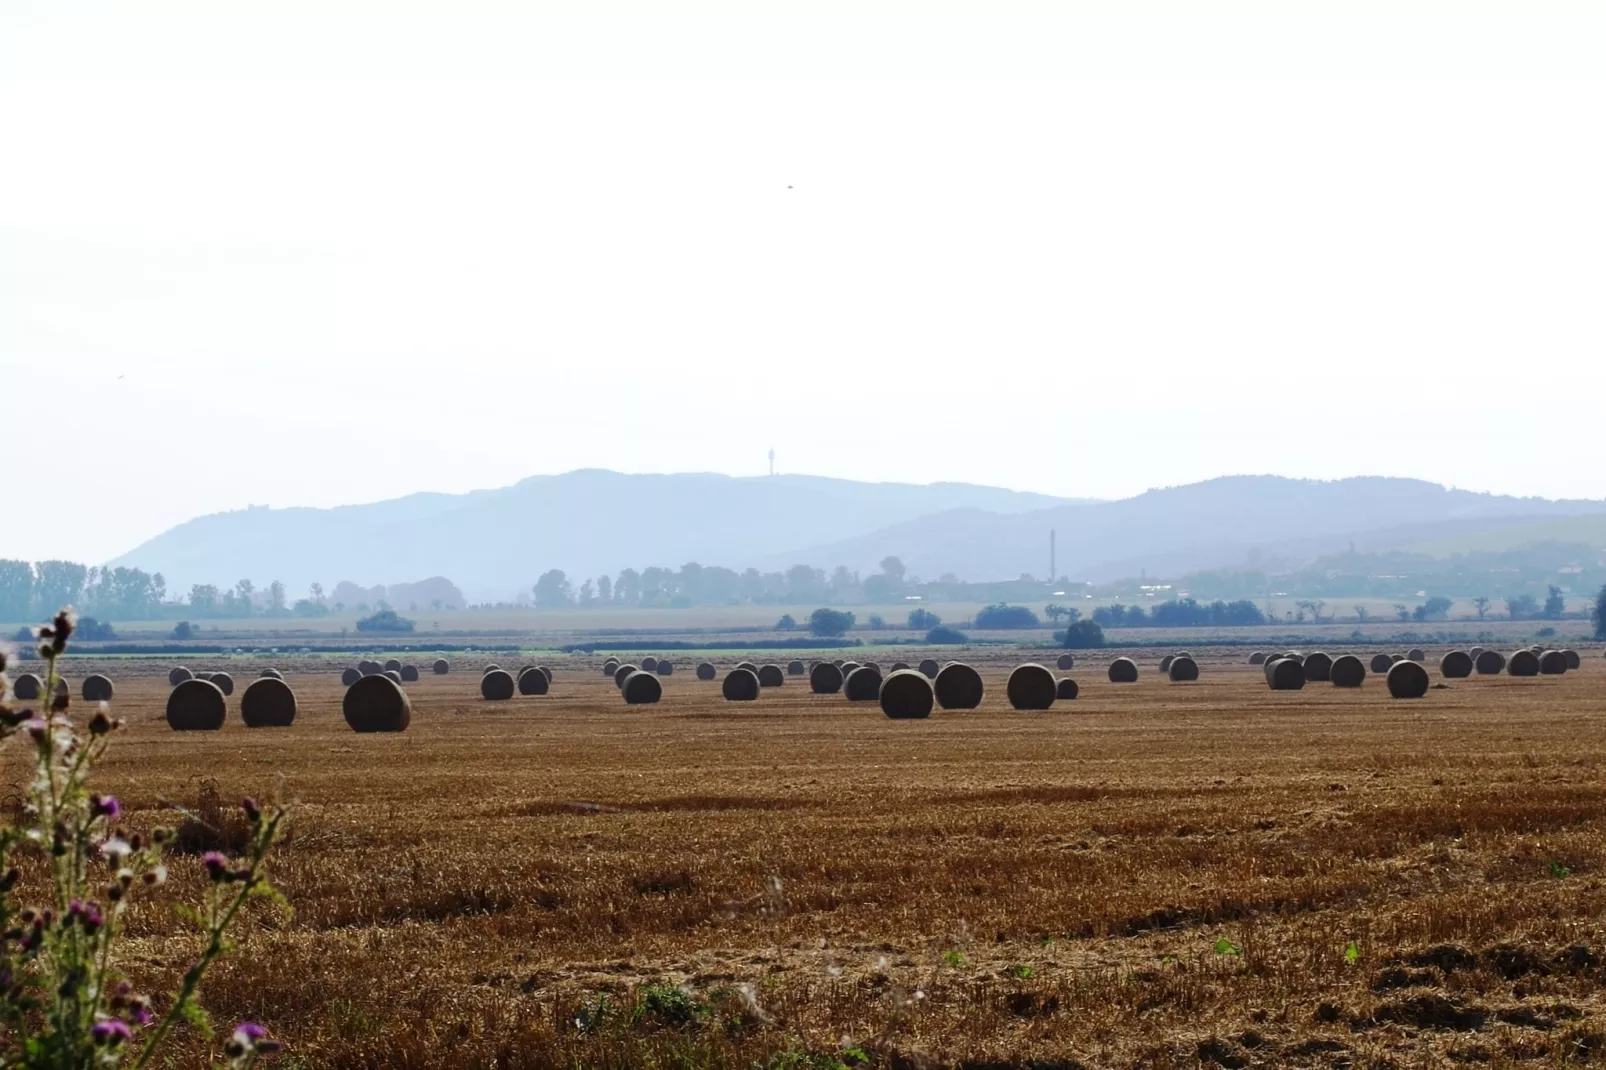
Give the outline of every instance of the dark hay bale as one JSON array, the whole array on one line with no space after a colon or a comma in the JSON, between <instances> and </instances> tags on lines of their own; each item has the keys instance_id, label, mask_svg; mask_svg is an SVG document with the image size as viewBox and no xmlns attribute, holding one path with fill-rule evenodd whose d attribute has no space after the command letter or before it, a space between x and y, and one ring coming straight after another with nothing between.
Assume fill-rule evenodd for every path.
<instances>
[{"instance_id":1,"label":"dark hay bale","mask_svg":"<svg viewBox=\"0 0 1606 1070\"><path fill-rule=\"evenodd\" d=\"M226 696L232 695L234 688L234 682L232 676L225 672L216 672L211 675L211 680L222 692Z\"/></svg>"},{"instance_id":2,"label":"dark hay bale","mask_svg":"<svg viewBox=\"0 0 1606 1070\"><path fill-rule=\"evenodd\" d=\"M658 662L657 674L660 676L668 676L673 674L674 668L673 664L665 659Z\"/></svg>"},{"instance_id":3,"label":"dark hay bale","mask_svg":"<svg viewBox=\"0 0 1606 1070\"><path fill-rule=\"evenodd\" d=\"M1397 699L1414 699L1424 697L1431 686L1428 672L1418 660L1408 659L1395 663L1390 669L1387 676L1387 685L1391 696Z\"/></svg>"},{"instance_id":4,"label":"dark hay bale","mask_svg":"<svg viewBox=\"0 0 1606 1070\"><path fill-rule=\"evenodd\" d=\"M621 663L616 660L610 659L603 664L602 671L604 676L610 678L614 678Z\"/></svg>"},{"instance_id":5,"label":"dark hay bale","mask_svg":"<svg viewBox=\"0 0 1606 1070\"><path fill-rule=\"evenodd\" d=\"M1527 649L1537 656L1542 656L1545 650L1543 646L1539 645L1535 645Z\"/></svg>"},{"instance_id":6,"label":"dark hay bale","mask_svg":"<svg viewBox=\"0 0 1606 1070\"><path fill-rule=\"evenodd\" d=\"M1257 651L1250 655L1248 663L1253 666L1263 665L1266 660L1266 655L1262 652Z\"/></svg>"},{"instance_id":7,"label":"dark hay bale","mask_svg":"<svg viewBox=\"0 0 1606 1070\"><path fill-rule=\"evenodd\" d=\"M1575 650L1569 649L1565 649L1560 652L1565 659L1569 671L1575 671L1581 669L1581 657Z\"/></svg>"},{"instance_id":8,"label":"dark hay bale","mask_svg":"<svg viewBox=\"0 0 1606 1070\"><path fill-rule=\"evenodd\" d=\"M1549 650L1540 656L1540 672L1544 675L1562 675L1568 670L1567 660L1560 650Z\"/></svg>"},{"instance_id":9,"label":"dark hay bale","mask_svg":"<svg viewBox=\"0 0 1606 1070\"><path fill-rule=\"evenodd\" d=\"M1476 656L1474 664L1475 670L1479 675L1496 675L1504 671L1506 664L1506 658L1496 650L1483 650Z\"/></svg>"},{"instance_id":10,"label":"dark hay bale","mask_svg":"<svg viewBox=\"0 0 1606 1070\"><path fill-rule=\"evenodd\" d=\"M1138 681L1139 677L1138 666L1131 658L1122 657L1114 660L1108 667L1108 680L1113 683L1133 683Z\"/></svg>"},{"instance_id":11,"label":"dark hay bale","mask_svg":"<svg viewBox=\"0 0 1606 1070\"><path fill-rule=\"evenodd\" d=\"M432 667L434 674L439 675L447 675L450 671L450 664L445 658L434 660Z\"/></svg>"},{"instance_id":12,"label":"dark hay bale","mask_svg":"<svg viewBox=\"0 0 1606 1070\"><path fill-rule=\"evenodd\" d=\"M1393 659L1389 655L1380 653L1372 658L1370 664L1371 671L1374 673L1386 673L1393 663Z\"/></svg>"},{"instance_id":13,"label":"dark hay bale","mask_svg":"<svg viewBox=\"0 0 1606 1070\"><path fill-rule=\"evenodd\" d=\"M1507 662L1507 673L1512 676L1519 677L1531 677L1539 675L1540 668L1539 657L1530 650L1525 649L1514 652Z\"/></svg>"},{"instance_id":14,"label":"dark hay bale","mask_svg":"<svg viewBox=\"0 0 1606 1070\"><path fill-rule=\"evenodd\" d=\"M843 694L848 701L874 701L878 699L882 683L881 674L874 668L867 666L860 666L845 675L843 687Z\"/></svg>"},{"instance_id":15,"label":"dark hay bale","mask_svg":"<svg viewBox=\"0 0 1606 1070\"><path fill-rule=\"evenodd\" d=\"M909 671L913 671L913 667L906 662L899 661L893 663L891 667L891 672Z\"/></svg>"},{"instance_id":16,"label":"dark hay bale","mask_svg":"<svg viewBox=\"0 0 1606 1070\"><path fill-rule=\"evenodd\" d=\"M170 692L166 710L166 719L171 729L177 731L214 731L222 728L226 717L226 705L224 693L212 682L193 679L181 683Z\"/></svg>"},{"instance_id":17,"label":"dark hay bale","mask_svg":"<svg viewBox=\"0 0 1606 1070\"><path fill-rule=\"evenodd\" d=\"M658 664L658 658L649 655L640 659L640 667L641 671L652 673L656 673Z\"/></svg>"},{"instance_id":18,"label":"dark hay bale","mask_svg":"<svg viewBox=\"0 0 1606 1070\"><path fill-rule=\"evenodd\" d=\"M483 674L480 687L482 698L487 701L506 701L513 697L517 689L517 685L511 673L500 669Z\"/></svg>"},{"instance_id":19,"label":"dark hay bale","mask_svg":"<svg viewBox=\"0 0 1606 1070\"><path fill-rule=\"evenodd\" d=\"M1015 671L1009 674L1009 683L1004 686L1004 693L1008 696L1010 705L1018 710L1045 710L1054 704L1054 696L1059 693L1059 686L1052 673L1040 665L1027 664L1015 666Z\"/></svg>"},{"instance_id":20,"label":"dark hay bale","mask_svg":"<svg viewBox=\"0 0 1606 1070\"><path fill-rule=\"evenodd\" d=\"M297 712L297 702L294 692L286 682L277 677L264 677L258 679L246 688L242 695L240 706L241 719L248 728L271 727L288 727L293 723Z\"/></svg>"},{"instance_id":21,"label":"dark hay bale","mask_svg":"<svg viewBox=\"0 0 1606 1070\"><path fill-rule=\"evenodd\" d=\"M925 675L930 679L934 680L939 673L941 668L938 663L933 659L923 659L918 666L918 671Z\"/></svg>"},{"instance_id":22,"label":"dark hay bale","mask_svg":"<svg viewBox=\"0 0 1606 1070\"><path fill-rule=\"evenodd\" d=\"M622 689L625 680L631 672L640 671L639 666L630 663L626 663L619 666L613 677L616 687Z\"/></svg>"},{"instance_id":23,"label":"dark hay bale","mask_svg":"<svg viewBox=\"0 0 1606 1070\"><path fill-rule=\"evenodd\" d=\"M400 671L403 682L417 682L421 676L417 665L408 664L404 664Z\"/></svg>"},{"instance_id":24,"label":"dark hay bale","mask_svg":"<svg viewBox=\"0 0 1606 1070\"><path fill-rule=\"evenodd\" d=\"M1279 658L1267 664L1266 675L1271 688L1275 690L1302 690L1306 681L1302 664L1290 658Z\"/></svg>"},{"instance_id":25,"label":"dark hay bale","mask_svg":"<svg viewBox=\"0 0 1606 1070\"><path fill-rule=\"evenodd\" d=\"M1056 662L1057 669L1064 671L1071 670L1074 666L1074 656L1068 653L1058 655Z\"/></svg>"},{"instance_id":26,"label":"dark hay bale","mask_svg":"<svg viewBox=\"0 0 1606 1070\"><path fill-rule=\"evenodd\" d=\"M114 690L113 682L107 676L100 674L92 674L83 681L81 693L85 701L92 702L112 701Z\"/></svg>"},{"instance_id":27,"label":"dark hay bale","mask_svg":"<svg viewBox=\"0 0 1606 1070\"><path fill-rule=\"evenodd\" d=\"M757 675L758 667L755 663L745 661L738 663L734 668L744 669Z\"/></svg>"},{"instance_id":28,"label":"dark hay bale","mask_svg":"<svg viewBox=\"0 0 1606 1070\"><path fill-rule=\"evenodd\" d=\"M183 682L193 678L193 673L185 667L181 666L177 666L170 670L168 677L170 685L174 687Z\"/></svg>"},{"instance_id":29,"label":"dark hay bale","mask_svg":"<svg viewBox=\"0 0 1606 1070\"><path fill-rule=\"evenodd\" d=\"M1169 654L1162 657L1158 665L1159 671L1163 674L1168 673L1175 656Z\"/></svg>"},{"instance_id":30,"label":"dark hay bale","mask_svg":"<svg viewBox=\"0 0 1606 1070\"><path fill-rule=\"evenodd\" d=\"M696 671L696 675L699 680L706 681L711 681L715 679L717 675L717 669L712 663L704 662L698 665Z\"/></svg>"},{"instance_id":31,"label":"dark hay bale","mask_svg":"<svg viewBox=\"0 0 1606 1070\"><path fill-rule=\"evenodd\" d=\"M271 678L283 680L283 674L276 668L270 667L262 670L259 674L259 678Z\"/></svg>"},{"instance_id":32,"label":"dark hay bale","mask_svg":"<svg viewBox=\"0 0 1606 1070\"><path fill-rule=\"evenodd\" d=\"M482 671L482 675L493 672L503 671L499 665L500 664L493 663L486 666Z\"/></svg>"},{"instance_id":33,"label":"dark hay bale","mask_svg":"<svg viewBox=\"0 0 1606 1070\"><path fill-rule=\"evenodd\" d=\"M530 667L521 672L517 681L517 690L520 695L529 696L542 696L548 693L550 682L545 673L538 667Z\"/></svg>"},{"instance_id":34,"label":"dark hay bale","mask_svg":"<svg viewBox=\"0 0 1606 1070\"><path fill-rule=\"evenodd\" d=\"M891 719L921 719L929 717L934 703L934 694L931 681L923 674L905 669L892 671L880 685L879 700L884 714Z\"/></svg>"},{"instance_id":35,"label":"dark hay bale","mask_svg":"<svg viewBox=\"0 0 1606 1070\"><path fill-rule=\"evenodd\" d=\"M1197 681L1199 677L1199 668L1196 662L1192 657L1185 655L1179 655L1174 658L1169 667L1168 674L1171 682L1190 682Z\"/></svg>"},{"instance_id":36,"label":"dark hay bale","mask_svg":"<svg viewBox=\"0 0 1606 1070\"><path fill-rule=\"evenodd\" d=\"M875 662L867 662L862 663L861 667L869 668L875 670L879 675L881 671L879 664Z\"/></svg>"},{"instance_id":37,"label":"dark hay bale","mask_svg":"<svg viewBox=\"0 0 1606 1070\"><path fill-rule=\"evenodd\" d=\"M1303 666L1305 657L1301 652L1293 651L1289 651L1279 656L1287 660L1292 660Z\"/></svg>"},{"instance_id":38,"label":"dark hay bale","mask_svg":"<svg viewBox=\"0 0 1606 1070\"><path fill-rule=\"evenodd\" d=\"M1305 658L1302 664L1308 682L1328 682L1330 678L1332 658L1324 652L1314 652Z\"/></svg>"},{"instance_id":39,"label":"dark hay bale","mask_svg":"<svg viewBox=\"0 0 1606 1070\"><path fill-rule=\"evenodd\" d=\"M850 660L844 662L838 667L842 669L845 678L853 672L861 667L860 663Z\"/></svg>"},{"instance_id":40,"label":"dark hay bale","mask_svg":"<svg viewBox=\"0 0 1606 1070\"><path fill-rule=\"evenodd\" d=\"M835 659L831 663L839 669L843 669L847 663L842 659Z\"/></svg>"},{"instance_id":41,"label":"dark hay bale","mask_svg":"<svg viewBox=\"0 0 1606 1070\"><path fill-rule=\"evenodd\" d=\"M410 702L402 688L385 676L365 676L347 690L342 705L344 719L354 731L366 733L375 732L402 732L410 725Z\"/></svg>"},{"instance_id":42,"label":"dark hay bale","mask_svg":"<svg viewBox=\"0 0 1606 1070\"><path fill-rule=\"evenodd\" d=\"M727 674L722 684L722 695L728 701L755 701L759 696L761 687L756 672L746 668L737 667Z\"/></svg>"},{"instance_id":43,"label":"dark hay bale","mask_svg":"<svg viewBox=\"0 0 1606 1070\"><path fill-rule=\"evenodd\" d=\"M984 695L984 686L981 676L973 667L960 663L951 663L937 672L934 681L934 689L937 702L944 709L973 709L979 707Z\"/></svg>"},{"instance_id":44,"label":"dark hay bale","mask_svg":"<svg viewBox=\"0 0 1606 1070\"><path fill-rule=\"evenodd\" d=\"M1425 650L1421 648L1413 648L1407 653L1406 658L1411 661L1418 663L1425 663L1427 658L1427 654Z\"/></svg>"},{"instance_id":45,"label":"dark hay bale","mask_svg":"<svg viewBox=\"0 0 1606 1070\"><path fill-rule=\"evenodd\" d=\"M1056 699L1061 700L1073 700L1077 698L1079 693L1079 687L1074 679L1066 677L1059 679L1056 683Z\"/></svg>"},{"instance_id":46,"label":"dark hay bale","mask_svg":"<svg viewBox=\"0 0 1606 1070\"><path fill-rule=\"evenodd\" d=\"M1440 665L1441 675L1446 678L1459 679L1470 677L1474 671L1475 663L1473 656L1469 653L1464 651L1450 651L1443 656Z\"/></svg>"},{"instance_id":47,"label":"dark hay bale","mask_svg":"<svg viewBox=\"0 0 1606 1070\"><path fill-rule=\"evenodd\" d=\"M844 677L842 671L834 665L828 662L822 662L814 667L810 674L810 685L812 693L821 694L834 694L840 692L844 681Z\"/></svg>"},{"instance_id":48,"label":"dark hay bale","mask_svg":"<svg viewBox=\"0 0 1606 1070\"><path fill-rule=\"evenodd\" d=\"M341 677L343 686L349 687L355 684L363 675L360 671L354 668L347 668L342 673Z\"/></svg>"},{"instance_id":49,"label":"dark hay bale","mask_svg":"<svg viewBox=\"0 0 1606 1070\"><path fill-rule=\"evenodd\" d=\"M383 666L377 662L367 659L359 660L358 669L363 676L380 675L383 671Z\"/></svg>"},{"instance_id":50,"label":"dark hay bale","mask_svg":"<svg viewBox=\"0 0 1606 1070\"><path fill-rule=\"evenodd\" d=\"M194 675L194 679L209 681L211 681L216 674L210 671L197 671Z\"/></svg>"},{"instance_id":51,"label":"dark hay bale","mask_svg":"<svg viewBox=\"0 0 1606 1070\"><path fill-rule=\"evenodd\" d=\"M55 695L65 703L70 698L72 688L70 680L64 676L58 676L55 689Z\"/></svg>"},{"instance_id":52,"label":"dark hay bale","mask_svg":"<svg viewBox=\"0 0 1606 1070\"><path fill-rule=\"evenodd\" d=\"M662 695L662 685L655 671L644 669L629 675L620 690L626 703L633 705L658 703Z\"/></svg>"},{"instance_id":53,"label":"dark hay bale","mask_svg":"<svg viewBox=\"0 0 1606 1070\"><path fill-rule=\"evenodd\" d=\"M404 682L401 673L397 670L385 670L382 675L399 685Z\"/></svg>"},{"instance_id":54,"label":"dark hay bale","mask_svg":"<svg viewBox=\"0 0 1606 1070\"><path fill-rule=\"evenodd\" d=\"M1347 688L1357 688L1363 685L1367 675L1366 667L1359 658L1353 655L1342 655L1333 661L1329 671L1329 678L1334 687Z\"/></svg>"},{"instance_id":55,"label":"dark hay bale","mask_svg":"<svg viewBox=\"0 0 1606 1070\"><path fill-rule=\"evenodd\" d=\"M12 695L17 699L23 701L36 701L42 692L43 686L41 679L37 675L30 673L25 673L18 676L12 683Z\"/></svg>"},{"instance_id":56,"label":"dark hay bale","mask_svg":"<svg viewBox=\"0 0 1606 1070\"><path fill-rule=\"evenodd\" d=\"M787 674L791 676L799 676L806 675L808 671L803 662L799 660L793 660L787 664Z\"/></svg>"},{"instance_id":57,"label":"dark hay bale","mask_svg":"<svg viewBox=\"0 0 1606 1070\"><path fill-rule=\"evenodd\" d=\"M553 682L554 676L553 670L547 666L537 666L545 676L549 685ZM660 675L667 675L668 667L662 662L660 662Z\"/></svg>"},{"instance_id":58,"label":"dark hay bale","mask_svg":"<svg viewBox=\"0 0 1606 1070\"><path fill-rule=\"evenodd\" d=\"M385 661L383 667L383 671L394 671L399 673L402 667L402 662L398 659L393 658Z\"/></svg>"},{"instance_id":59,"label":"dark hay bale","mask_svg":"<svg viewBox=\"0 0 1606 1070\"><path fill-rule=\"evenodd\" d=\"M1485 648L1474 646L1468 652L1471 657L1475 660L1483 653Z\"/></svg>"},{"instance_id":60,"label":"dark hay bale","mask_svg":"<svg viewBox=\"0 0 1606 1070\"><path fill-rule=\"evenodd\" d=\"M780 666L773 664L767 664L760 667L757 674L761 687L779 687L784 685L785 675Z\"/></svg>"}]
</instances>

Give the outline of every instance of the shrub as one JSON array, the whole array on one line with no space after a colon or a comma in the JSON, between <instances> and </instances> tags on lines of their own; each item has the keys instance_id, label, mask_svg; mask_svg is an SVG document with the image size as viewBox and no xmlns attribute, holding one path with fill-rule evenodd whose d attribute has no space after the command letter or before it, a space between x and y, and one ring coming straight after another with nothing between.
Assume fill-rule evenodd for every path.
<instances>
[{"instance_id":1,"label":"shrub","mask_svg":"<svg viewBox=\"0 0 1606 1070\"><path fill-rule=\"evenodd\" d=\"M1596 625L1595 639L1600 640L1606 640L1606 585L1603 585L1597 597L1593 613Z\"/></svg>"},{"instance_id":2,"label":"shrub","mask_svg":"<svg viewBox=\"0 0 1606 1070\"><path fill-rule=\"evenodd\" d=\"M787 631L794 630L797 626L795 619L791 614L784 614L778 620L776 626L776 630Z\"/></svg>"},{"instance_id":3,"label":"shrub","mask_svg":"<svg viewBox=\"0 0 1606 1070\"><path fill-rule=\"evenodd\" d=\"M817 637L838 637L843 635L856 624L856 619L854 613L825 608L821 608L814 611L810 618L810 632Z\"/></svg>"},{"instance_id":4,"label":"shrub","mask_svg":"<svg viewBox=\"0 0 1606 1070\"><path fill-rule=\"evenodd\" d=\"M384 609L358 620L356 624L357 630L363 632L413 633L415 625L413 621L399 616L394 610Z\"/></svg>"},{"instance_id":5,"label":"shrub","mask_svg":"<svg viewBox=\"0 0 1606 1070\"><path fill-rule=\"evenodd\" d=\"M998 603L984 608L975 615L974 627L984 629L1018 629L1040 627L1040 621L1036 614L1025 606L1013 606L1003 603Z\"/></svg>"},{"instance_id":6,"label":"shrub","mask_svg":"<svg viewBox=\"0 0 1606 1070\"><path fill-rule=\"evenodd\" d=\"M90 641L113 641L117 639L117 635L112 625L108 622L102 622L91 616L85 616L78 622L76 633L81 640Z\"/></svg>"},{"instance_id":7,"label":"shrub","mask_svg":"<svg viewBox=\"0 0 1606 1070\"><path fill-rule=\"evenodd\" d=\"M184 641L191 640L195 634L195 630L189 621L180 621L174 628L170 636L175 640Z\"/></svg>"},{"instance_id":8,"label":"shrub","mask_svg":"<svg viewBox=\"0 0 1606 1070\"><path fill-rule=\"evenodd\" d=\"M916 608L908 614L907 624L909 629L919 631L928 631L941 625L941 618L936 614L924 608ZM1606 590L1603 590L1603 596L1606 596Z\"/></svg>"},{"instance_id":9,"label":"shrub","mask_svg":"<svg viewBox=\"0 0 1606 1070\"><path fill-rule=\"evenodd\" d=\"M924 641L929 644L947 644L951 645L964 644L968 642L968 635L954 628L946 626L937 626L927 632Z\"/></svg>"},{"instance_id":10,"label":"shrub","mask_svg":"<svg viewBox=\"0 0 1606 1070\"><path fill-rule=\"evenodd\" d=\"M872 614L868 617L867 626L872 630L884 630L886 627L885 619L879 614Z\"/></svg>"},{"instance_id":11,"label":"shrub","mask_svg":"<svg viewBox=\"0 0 1606 1070\"><path fill-rule=\"evenodd\" d=\"M1063 645L1070 649L1088 649L1102 647L1105 643L1103 629L1096 621L1085 619L1070 624L1063 635Z\"/></svg>"}]
</instances>

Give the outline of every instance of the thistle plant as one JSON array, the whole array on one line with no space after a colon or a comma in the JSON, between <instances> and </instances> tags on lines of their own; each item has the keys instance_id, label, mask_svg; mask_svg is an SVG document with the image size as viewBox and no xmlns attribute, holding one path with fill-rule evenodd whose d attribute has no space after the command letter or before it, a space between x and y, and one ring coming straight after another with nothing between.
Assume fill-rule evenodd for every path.
<instances>
[{"instance_id":1,"label":"thistle plant","mask_svg":"<svg viewBox=\"0 0 1606 1070\"><path fill-rule=\"evenodd\" d=\"M0 830L0 1067L33 1070L92 1070L96 1068L142 1068L153 1063L181 1020L210 1039L211 1028L196 999L204 974L229 947L227 934L247 899L260 896L284 904L265 877L264 864L285 816L282 807L265 811L249 798L242 805L253 834L238 860L213 851L199 860L208 879L202 904L184 913L200 927L203 947L163 1009L131 985L118 967L118 945L131 901L158 894L168 878L162 850L175 838L170 828L143 834L125 829L119 799L89 791L91 772L121 725L101 702L82 726L69 717L70 697L58 691L58 666L76 622L71 610L64 610L38 632L38 652L46 667L38 710L13 706L4 654L0 651L0 746L20 744L33 750L32 780L24 787L20 824ZM250 1067L279 1048L260 1025L239 1023L222 1048L228 1067ZM37 902L18 908L17 895L37 886Z\"/></svg>"}]
</instances>

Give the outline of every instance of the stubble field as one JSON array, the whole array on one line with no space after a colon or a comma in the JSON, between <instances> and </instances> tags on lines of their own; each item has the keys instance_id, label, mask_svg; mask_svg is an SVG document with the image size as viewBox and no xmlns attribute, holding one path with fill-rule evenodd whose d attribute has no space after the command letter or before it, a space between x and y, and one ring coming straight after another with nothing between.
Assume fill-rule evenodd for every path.
<instances>
[{"instance_id":1,"label":"stubble field","mask_svg":"<svg viewBox=\"0 0 1606 1070\"><path fill-rule=\"evenodd\" d=\"M210 801L279 796L293 805L290 834L271 864L295 917L257 908L201 996L220 1023L255 1018L288 1044L281 1065L314 1067L777 1066L889 1065L1300 1066L1557 1065L1606 1060L1606 779L1606 663L1591 649L1581 670L1559 678L1450 680L1417 702L1393 702L1376 676L1360 691L1272 692L1239 652L1199 650L1200 682L1169 685L1146 654L1139 684L1105 682L1106 651L1073 669L1082 697L1039 714L1008 711L1003 679L1024 654L988 653L984 708L901 723L792 679L754 704L728 704L680 664L657 707L627 707L589 659L560 669L549 697L482 703L476 662L410 686L413 726L401 736L355 735L340 717L340 680L321 663L280 662L302 706L293 728L248 730L238 722L238 689L221 733L171 733L163 721L167 662L69 663L73 678L108 666L118 681L117 713L128 721L97 786L121 796L133 828L177 823L174 803L196 811L227 840L234 818ZM169 981L192 943L169 906L138 907L130 967L142 983ZM197 858L174 857L172 891L193 898L202 885ZM266 662L228 664L242 688ZM193 1038L183 1065L204 1065L208 1046ZM8 753L8 784L23 771Z\"/></svg>"}]
</instances>

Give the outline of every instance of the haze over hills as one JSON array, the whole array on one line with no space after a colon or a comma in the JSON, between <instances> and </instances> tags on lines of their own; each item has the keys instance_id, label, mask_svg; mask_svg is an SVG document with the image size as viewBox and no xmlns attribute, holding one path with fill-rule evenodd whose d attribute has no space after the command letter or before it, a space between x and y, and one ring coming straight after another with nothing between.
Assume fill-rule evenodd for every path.
<instances>
[{"instance_id":1,"label":"haze over hills","mask_svg":"<svg viewBox=\"0 0 1606 1070\"><path fill-rule=\"evenodd\" d=\"M736 478L709 474L639 475L583 470L460 495L423 493L389 501L328 509L264 507L204 516L180 525L111 562L165 573L171 591L182 592L191 584L280 579L296 592L313 583L391 584L433 576L447 576L473 601L510 599L550 568L563 568L573 580L627 569L689 562L776 571L797 563L872 572L883 557L896 554L918 576L989 580L1048 574L1048 531L1057 532L1059 574L1093 582L1138 574L1163 575L1253 562L1298 564L1350 546L1362 551L1568 536L1588 542L1606 528L1606 502L1506 497L1455 490L1416 480L1369 477L1323 482L1268 476L1235 476L1156 490L1113 503L1073 500L966 484L878 484L804 476Z\"/></svg>"}]
</instances>

